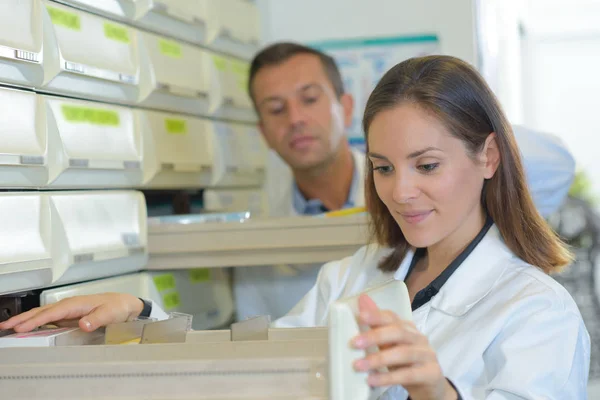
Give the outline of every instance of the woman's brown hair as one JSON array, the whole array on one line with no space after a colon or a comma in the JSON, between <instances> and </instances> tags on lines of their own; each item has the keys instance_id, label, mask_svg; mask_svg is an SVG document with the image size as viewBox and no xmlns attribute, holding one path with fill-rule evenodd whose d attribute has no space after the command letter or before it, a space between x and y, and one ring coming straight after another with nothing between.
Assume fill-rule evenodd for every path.
<instances>
[{"instance_id":1,"label":"woman's brown hair","mask_svg":"<svg viewBox=\"0 0 600 400\"><path fill-rule=\"evenodd\" d=\"M451 56L428 56L407 60L397 65L385 74L369 97L364 114L363 123L368 148L369 128L377 114L405 103L411 103L434 115L453 135L464 143L470 156L474 157L482 150L488 136L494 131L500 155L500 163L494 176L485 183L482 195L482 204L497 226L506 244L516 255L529 264L539 267L547 273L556 271L572 261L572 255L538 212L527 187L523 168L513 132L494 94L477 71L465 62ZM367 206L371 219L372 236L378 244L395 249L392 253L380 263L380 269L387 271L396 271L410 247L398 225L377 194L374 182L372 164L368 159L365 192Z\"/></svg>"}]
</instances>

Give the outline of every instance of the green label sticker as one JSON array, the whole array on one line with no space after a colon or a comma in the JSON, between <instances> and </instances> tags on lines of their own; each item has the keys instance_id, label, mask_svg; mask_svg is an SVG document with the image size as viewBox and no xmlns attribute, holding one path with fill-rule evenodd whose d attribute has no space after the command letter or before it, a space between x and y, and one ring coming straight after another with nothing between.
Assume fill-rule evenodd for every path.
<instances>
[{"instance_id":1,"label":"green label sticker","mask_svg":"<svg viewBox=\"0 0 600 400\"><path fill-rule=\"evenodd\" d=\"M160 52L164 55L174 58L181 58L183 54L182 50L181 45L173 41L165 39L159 39L159 46Z\"/></svg>"},{"instance_id":2,"label":"green label sticker","mask_svg":"<svg viewBox=\"0 0 600 400\"><path fill-rule=\"evenodd\" d=\"M232 68L232 72L235 74L244 76L248 76L249 72L250 65L248 63L236 60L232 60L231 63Z\"/></svg>"},{"instance_id":3,"label":"green label sticker","mask_svg":"<svg viewBox=\"0 0 600 400\"><path fill-rule=\"evenodd\" d=\"M46 6L48 12L52 21L53 25L60 26L70 29L78 31L81 29L81 23L80 18L77 14L50 6Z\"/></svg>"},{"instance_id":4,"label":"green label sticker","mask_svg":"<svg viewBox=\"0 0 600 400\"><path fill-rule=\"evenodd\" d=\"M180 304L180 298L178 293L176 292L171 292L173 293L169 293L162 296L163 304L165 308L165 310L169 310L178 307Z\"/></svg>"},{"instance_id":5,"label":"green label sticker","mask_svg":"<svg viewBox=\"0 0 600 400\"><path fill-rule=\"evenodd\" d=\"M113 40L124 43L129 44L130 42L129 30L126 28L121 26L106 22L104 22L104 32L106 37Z\"/></svg>"},{"instance_id":6,"label":"green label sticker","mask_svg":"<svg viewBox=\"0 0 600 400\"><path fill-rule=\"evenodd\" d=\"M153 277L153 279L155 286L159 292L167 291L168 290L175 289L176 287L175 279L173 275L171 274L164 274Z\"/></svg>"},{"instance_id":7,"label":"green label sticker","mask_svg":"<svg viewBox=\"0 0 600 400\"><path fill-rule=\"evenodd\" d=\"M94 125L109 126L120 126L120 120L118 112L111 110L70 105L63 104L61 107L63 115L66 121L73 123L89 123Z\"/></svg>"},{"instance_id":8,"label":"green label sticker","mask_svg":"<svg viewBox=\"0 0 600 400\"><path fill-rule=\"evenodd\" d=\"M183 135L187 134L187 123L185 120L179 119L170 118L166 118L165 121L165 127L168 133L173 134Z\"/></svg>"},{"instance_id":9,"label":"green label sticker","mask_svg":"<svg viewBox=\"0 0 600 400\"><path fill-rule=\"evenodd\" d=\"M202 268L200 269L193 269L189 271L189 274L190 282L196 284L194 283L199 283L203 282L210 281L211 275L210 269L206 268Z\"/></svg>"},{"instance_id":10,"label":"green label sticker","mask_svg":"<svg viewBox=\"0 0 600 400\"><path fill-rule=\"evenodd\" d=\"M213 55L212 57L213 61L214 64L218 71L225 71L227 68L227 61L226 59L222 57L217 55Z\"/></svg>"},{"instance_id":11,"label":"green label sticker","mask_svg":"<svg viewBox=\"0 0 600 400\"><path fill-rule=\"evenodd\" d=\"M249 77L249 72L250 64L241 61L232 60L231 65L231 69L232 73L236 75L236 80L238 88L243 91L246 91Z\"/></svg>"}]
</instances>

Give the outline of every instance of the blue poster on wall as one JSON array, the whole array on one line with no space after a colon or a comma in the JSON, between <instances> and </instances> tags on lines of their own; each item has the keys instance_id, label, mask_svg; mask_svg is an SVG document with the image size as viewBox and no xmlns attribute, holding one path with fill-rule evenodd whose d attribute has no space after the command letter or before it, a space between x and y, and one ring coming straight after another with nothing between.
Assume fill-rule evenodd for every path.
<instances>
[{"instance_id":1,"label":"blue poster on wall","mask_svg":"<svg viewBox=\"0 0 600 400\"><path fill-rule=\"evenodd\" d=\"M354 98L355 106L352 124L348 131L348 137L351 145L362 148L364 144L364 136L361 123L365 106L371 92L385 72L398 63L409 58L440 53L440 47L437 35L433 34L424 35L331 40L313 43L309 45L327 53L335 59L341 72L346 92L351 94Z\"/></svg>"}]
</instances>

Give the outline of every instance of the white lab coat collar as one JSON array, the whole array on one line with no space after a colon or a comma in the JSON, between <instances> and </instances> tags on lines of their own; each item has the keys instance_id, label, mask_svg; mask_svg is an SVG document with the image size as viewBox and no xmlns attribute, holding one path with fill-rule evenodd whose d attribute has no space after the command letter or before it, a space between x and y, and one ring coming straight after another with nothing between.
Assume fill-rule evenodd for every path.
<instances>
[{"instance_id":1,"label":"white lab coat collar","mask_svg":"<svg viewBox=\"0 0 600 400\"><path fill-rule=\"evenodd\" d=\"M489 293L500 278L507 270L507 262L516 257L505 244L496 225L493 225L482 240L442 287L440 291L431 301L431 307L455 317L460 317L466 313ZM394 275L395 280L404 280L414 256L414 251L409 251Z\"/></svg>"}]
</instances>

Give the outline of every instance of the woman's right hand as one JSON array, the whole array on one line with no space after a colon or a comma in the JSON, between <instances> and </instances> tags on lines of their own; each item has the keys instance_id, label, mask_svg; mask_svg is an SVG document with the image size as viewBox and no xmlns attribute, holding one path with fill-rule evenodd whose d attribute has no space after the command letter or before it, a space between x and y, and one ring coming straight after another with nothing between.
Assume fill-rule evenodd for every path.
<instances>
[{"instance_id":1,"label":"woman's right hand","mask_svg":"<svg viewBox=\"0 0 600 400\"><path fill-rule=\"evenodd\" d=\"M36 308L15 316L4 322L0 323L0 330L13 329L17 332L28 332L41 326L49 324L59 325L66 325L78 322L79 327L85 331L90 332L110 324L129 321L137 318L143 309L143 302L136 297L128 294L118 293L105 293L96 295L78 296L64 299L56 303Z\"/></svg>"}]
</instances>

